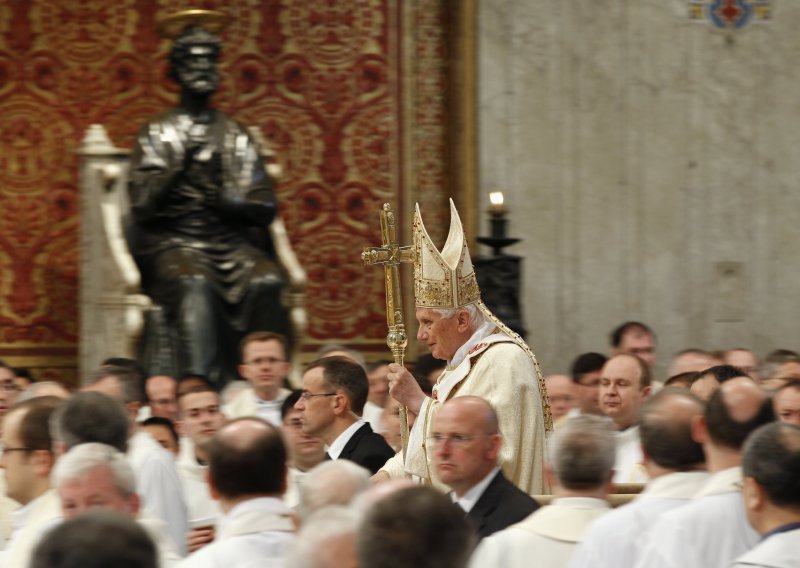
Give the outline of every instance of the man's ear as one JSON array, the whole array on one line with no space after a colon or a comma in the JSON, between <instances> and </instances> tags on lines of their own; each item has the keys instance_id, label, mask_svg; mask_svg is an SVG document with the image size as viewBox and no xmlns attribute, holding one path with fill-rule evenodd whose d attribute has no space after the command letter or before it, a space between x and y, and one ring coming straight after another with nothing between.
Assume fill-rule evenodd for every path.
<instances>
[{"instance_id":1,"label":"man's ear","mask_svg":"<svg viewBox=\"0 0 800 568\"><path fill-rule=\"evenodd\" d=\"M468 311L464 309L460 309L456 314L455 319L456 317L457 330L462 333L468 331L470 327L472 320L471 316Z\"/></svg>"},{"instance_id":2,"label":"man's ear","mask_svg":"<svg viewBox=\"0 0 800 568\"><path fill-rule=\"evenodd\" d=\"M128 500L129 510L131 514L134 519L138 516L141 506L141 501L138 493L134 493L129 496Z\"/></svg>"},{"instance_id":3,"label":"man's ear","mask_svg":"<svg viewBox=\"0 0 800 568\"><path fill-rule=\"evenodd\" d=\"M130 401L125 403L129 416L132 422L136 423L141 405L140 401Z\"/></svg>"},{"instance_id":4,"label":"man's ear","mask_svg":"<svg viewBox=\"0 0 800 568\"><path fill-rule=\"evenodd\" d=\"M765 493L763 489L756 481L753 477L745 477L743 481L742 493L745 507L746 510L757 512L764 508L765 500Z\"/></svg>"},{"instance_id":5,"label":"man's ear","mask_svg":"<svg viewBox=\"0 0 800 568\"><path fill-rule=\"evenodd\" d=\"M691 434L692 438L696 443L703 444L705 443L708 435L707 430L706 420L704 415L700 414L692 417L691 424Z\"/></svg>"},{"instance_id":6,"label":"man's ear","mask_svg":"<svg viewBox=\"0 0 800 568\"><path fill-rule=\"evenodd\" d=\"M33 450L31 454L31 458L35 474L40 477L48 477L53 469L55 462L55 454L49 450L39 449L37 450Z\"/></svg>"}]
</instances>

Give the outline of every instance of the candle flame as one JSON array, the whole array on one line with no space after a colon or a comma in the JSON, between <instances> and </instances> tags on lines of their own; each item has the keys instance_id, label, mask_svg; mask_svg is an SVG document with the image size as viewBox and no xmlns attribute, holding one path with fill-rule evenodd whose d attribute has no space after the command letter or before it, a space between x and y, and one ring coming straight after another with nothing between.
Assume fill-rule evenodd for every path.
<instances>
[{"instance_id":1,"label":"candle flame","mask_svg":"<svg viewBox=\"0 0 800 568\"><path fill-rule=\"evenodd\" d=\"M502 192L491 192L489 195L491 205L497 207L502 207L504 202L504 198Z\"/></svg>"}]
</instances>

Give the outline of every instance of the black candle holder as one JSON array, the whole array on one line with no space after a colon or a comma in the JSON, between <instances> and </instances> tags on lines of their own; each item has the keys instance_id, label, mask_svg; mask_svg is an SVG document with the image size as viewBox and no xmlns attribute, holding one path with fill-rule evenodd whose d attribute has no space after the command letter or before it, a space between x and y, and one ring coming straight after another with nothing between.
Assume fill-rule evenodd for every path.
<instances>
[{"instance_id":1,"label":"black candle holder","mask_svg":"<svg viewBox=\"0 0 800 568\"><path fill-rule=\"evenodd\" d=\"M477 237L477 241L492 248L494 256L500 256L504 254L502 250L507 247L520 241L522 239L507 237L506 233L508 220L504 211L499 212L490 210L490 230L491 235L487 237Z\"/></svg>"}]
</instances>

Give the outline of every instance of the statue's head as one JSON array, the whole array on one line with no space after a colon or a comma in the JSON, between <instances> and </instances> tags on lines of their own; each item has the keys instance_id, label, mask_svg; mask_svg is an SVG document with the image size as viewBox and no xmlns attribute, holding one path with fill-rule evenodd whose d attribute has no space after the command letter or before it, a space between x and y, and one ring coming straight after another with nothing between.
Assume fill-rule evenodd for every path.
<instances>
[{"instance_id":1,"label":"statue's head","mask_svg":"<svg viewBox=\"0 0 800 568\"><path fill-rule=\"evenodd\" d=\"M186 28L174 42L170 54L170 76L189 92L199 95L208 95L215 91L219 81L216 66L221 49L220 39L217 35L199 26L192 26Z\"/></svg>"}]
</instances>

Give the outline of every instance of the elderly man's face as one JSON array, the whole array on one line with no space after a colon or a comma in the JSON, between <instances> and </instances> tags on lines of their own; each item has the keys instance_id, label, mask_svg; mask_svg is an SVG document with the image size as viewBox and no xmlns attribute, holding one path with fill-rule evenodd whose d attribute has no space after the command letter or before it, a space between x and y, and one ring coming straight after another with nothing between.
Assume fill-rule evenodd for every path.
<instances>
[{"instance_id":1,"label":"elderly man's face","mask_svg":"<svg viewBox=\"0 0 800 568\"><path fill-rule=\"evenodd\" d=\"M464 324L460 323L459 313L449 318L443 318L440 314L429 308L416 308L416 318L419 324L417 339L427 345L434 358L448 361L452 359L456 352L466 341L469 337L468 329L464 329Z\"/></svg>"},{"instance_id":2,"label":"elderly man's face","mask_svg":"<svg viewBox=\"0 0 800 568\"><path fill-rule=\"evenodd\" d=\"M86 475L73 479L67 479L56 489L62 502L62 511L65 519L69 520L82 513L95 509L113 510L135 518L138 513L138 497L135 493L126 497L115 484L112 472L109 467L101 465L89 471Z\"/></svg>"}]
</instances>

